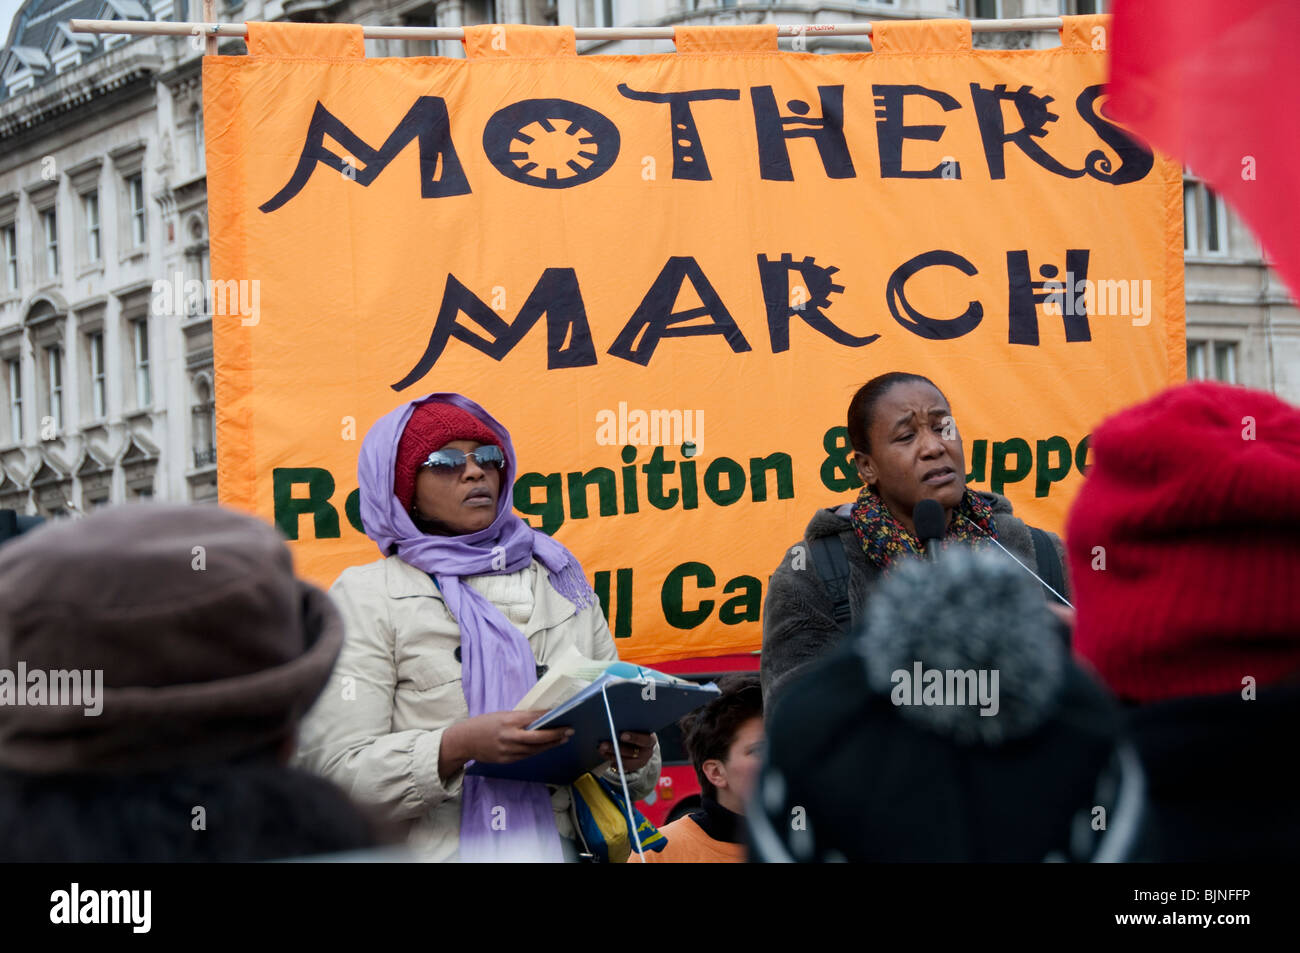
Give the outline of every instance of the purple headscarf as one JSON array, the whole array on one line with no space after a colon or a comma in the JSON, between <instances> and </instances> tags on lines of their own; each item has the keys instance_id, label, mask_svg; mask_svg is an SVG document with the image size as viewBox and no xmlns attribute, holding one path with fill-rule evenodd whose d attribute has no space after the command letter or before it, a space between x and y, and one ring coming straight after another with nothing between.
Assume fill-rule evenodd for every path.
<instances>
[{"instance_id":1,"label":"purple headscarf","mask_svg":"<svg viewBox=\"0 0 1300 953\"><path fill-rule=\"evenodd\" d=\"M536 681L536 660L527 640L491 602L461 581L463 576L520 571L536 557L547 569L551 585L581 610L596 600L576 559L563 545L530 527L512 511L512 490L517 471L515 453L507 430L479 405L456 393L433 393L404 404L379 419L364 437L358 463L361 520L366 532L385 556L392 555L434 576L450 614L459 623L462 651L462 685L470 716L512 709ZM493 523L479 532L457 536L439 536L420 532L394 492L394 468L400 439L416 406L433 401L455 405L477 418L496 435L506 457ZM560 861L562 854L547 786L541 784L465 776L463 787L459 857L467 861L536 859ZM505 808L504 825L493 809Z\"/></svg>"}]
</instances>

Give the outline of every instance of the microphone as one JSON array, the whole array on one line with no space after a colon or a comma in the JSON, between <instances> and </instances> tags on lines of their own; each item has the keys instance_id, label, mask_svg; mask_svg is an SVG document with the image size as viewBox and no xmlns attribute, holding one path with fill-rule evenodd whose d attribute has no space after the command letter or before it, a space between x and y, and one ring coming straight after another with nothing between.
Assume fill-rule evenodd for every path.
<instances>
[{"instance_id":1,"label":"microphone","mask_svg":"<svg viewBox=\"0 0 1300 953\"><path fill-rule=\"evenodd\" d=\"M931 499L923 499L914 506L913 523L918 537L922 543L929 561L937 561L939 552L939 542L946 533L946 520L942 506L938 501Z\"/></svg>"},{"instance_id":2,"label":"microphone","mask_svg":"<svg viewBox=\"0 0 1300 953\"><path fill-rule=\"evenodd\" d=\"M995 545L1046 588L1067 607L1074 609L1073 605L1060 593L1052 587L1035 572L1027 566L1004 546L994 537L973 521L965 517L958 511L955 517L964 519L983 536Z\"/></svg>"}]
</instances>

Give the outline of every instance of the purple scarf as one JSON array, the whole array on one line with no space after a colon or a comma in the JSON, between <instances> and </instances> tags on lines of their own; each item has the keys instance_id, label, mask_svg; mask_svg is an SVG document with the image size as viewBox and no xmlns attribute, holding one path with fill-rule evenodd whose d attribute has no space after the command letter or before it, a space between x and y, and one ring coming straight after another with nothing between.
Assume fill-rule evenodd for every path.
<instances>
[{"instance_id":1,"label":"purple scarf","mask_svg":"<svg viewBox=\"0 0 1300 953\"><path fill-rule=\"evenodd\" d=\"M476 403L455 393L433 393L400 406L376 421L364 438L358 461L361 520L367 534L386 556L396 554L405 562L434 576L448 610L459 625L462 650L462 684L470 716L512 709L536 681L536 660L527 640L492 603L462 581L462 577L490 573L514 573L528 566L534 557L547 568L551 585L581 610L596 600L576 559L562 544L528 526L512 509L512 490L517 471L514 449L507 430ZM441 536L421 533L394 493L394 469L399 442L414 408L428 401L446 402L469 412L496 434L506 457L494 521L485 530L462 536ZM548 789L542 784L465 776L463 785L459 857L466 861L517 860L563 860ZM504 550L505 568L493 569L493 559Z\"/></svg>"}]
</instances>

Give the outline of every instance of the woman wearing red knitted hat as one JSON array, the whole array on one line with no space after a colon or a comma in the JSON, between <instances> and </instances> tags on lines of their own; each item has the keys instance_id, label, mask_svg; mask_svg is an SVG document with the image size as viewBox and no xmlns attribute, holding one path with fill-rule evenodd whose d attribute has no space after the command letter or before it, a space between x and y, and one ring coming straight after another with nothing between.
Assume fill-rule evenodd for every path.
<instances>
[{"instance_id":1,"label":"woman wearing red knitted hat","mask_svg":"<svg viewBox=\"0 0 1300 953\"><path fill-rule=\"evenodd\" d=\"M1196 383L1170 389L1101 423L1091 438L1091 468L1069 515L1067 538L1077 617L1073 644L1119 698L1128 702L1129 725L1146 770L1150 805L1143 859L1166 861L1300 860L1300 815L1285 764L1300 717L1300 543L1300 410L1268 393L1213 383Z\"/></svg>"},{"instance_id":2,"label":"woman wearing red knitted hat","mask_svg":"<svg viewBox=\"0 0 1300 953\"><path fill-rule=\"evenodd\" d=\"M302 725L299 760L408 825L411 846L422 860L562 860L572 834L570 789L465 775L466 762L510 763L567 741L567 729L525 730L542 712L516 712L511 709L536 681L538 665L571 648L592 659L616 659L617 653L602 611L574 555L554 539L528 526L511 508L516 459L508 431L479 405L459 395L438 393L402 405L376 422L363 440L358 466L362 524L385 558L345 570L330 590L345 619L347 638L331 683ZM632 798L648 795L658 780L660 757L654 735L623 733L620 751ZM601 754L615 758L607 742Z\"/></svg>"}]
</instances>

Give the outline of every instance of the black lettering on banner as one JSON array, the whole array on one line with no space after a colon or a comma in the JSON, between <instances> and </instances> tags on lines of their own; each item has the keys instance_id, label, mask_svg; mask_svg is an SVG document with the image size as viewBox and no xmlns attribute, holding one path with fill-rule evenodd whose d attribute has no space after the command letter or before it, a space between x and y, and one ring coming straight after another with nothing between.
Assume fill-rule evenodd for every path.
<instances>
[{"instance_id":1,"label":"black lettering on banner","mask_svg":"<svg viewBox=\"0 0 1300 953\"><path fill-rule=\"evenodd\" d=\"M827 318L823 310L830 307L829 294L844 292L844 286L834 283L832 277L839 269L835 266L818 266L811 256L794 263L792 253L783 253L779 260L770 260L764 255L757 256L759 274L765 306L770 340L773 353L781 353L789 349L789 329L791 318L797 316L814 329L841 345L852 347L864 346L878 340L879 334L858 336L845 331ZM790 271L797 271L809 296L798 307L790 298Z\"/></svg>"},{"instance_id":2,"label":"black lettering on banner","mask_svg":"<svg viewBox=\"0 0 1300 953\"><path fill-rule=\"evenodd\" d=\"M708 181L712 179L706 156L690 104L694 102L713 100L739 100L739 89L705 89L666 93L634 90L625 83L620 83L617 90L626 98L639 101L668 104L673 161L672 178L697 181Z\"/></svg>"},{"instance_id":3,"label":"black lettering on banner","mask_svg":"<svg viewBox=\"0 0 1300 953\"><path fill-rule=\"evenodd\" d=\"M612 121L592 108L565 99L530 99L515 103L496 111L486 124L483 135L483 148L488 159L503 176L519 183L546 189L568 188L590 182L606 172L614 163L620 150L620 133ZM541 163L542 156L533 157L530 148L537 139L524 130L534 124L548 134L558 133L570 137L570 154L562 167Z\"/></svg>"},{"instance_id":4,"label":"black lettering on banner","mask_svg":"<svg viewBox=\"0 0 1300 953\"><path fill-rule=\"evenodd\" d=\"M971 83L970 88L991 179L1005 179L1005 144L1012 143L1044 169L1066 178L1078 178L1084 176L1084 169L1069 169L1045 151L1035 140L1047 135L1046 125L1060 118L1049 110L1048 105L1055 99L1050 96L1037 96L1028 85L1008 93L1006 84L998 84L991 89L986 89L977 83ZM1013 102L1022 124L1020 128L1011 132L1006 132L1002 108L1002 101Z\"/></svg>"},{"instance_id":5,"label":"black lettering on banner","mask_svg":"<svg viewBox=\"0 0 1300 953\"><path fill-rule=\"evenodd\" d=\"M889 278L886 289L886 300L891 315L902 327L923 338L930 340L950 340L968 333L981 323L983 316L983 307L979 301L971 300L963 314L951 319L931 318L914 309L907 300L905 292L906 281L923 268L940 265L952 266L970 277L978 273L974 265L959 254L944 250L934 250L916 256L897 268ZM900 313L900 306L907 316Z\"/></svg>"},{"instance_id":6,"label":"black lettering on banner","mask_svg":"<svg viewBox=\"0 0 1300 953\"><path fill-rule=\"evenodd\" d=\"M441 97L423 96L418 98L381 147L375 149L355 134L318 101L309 124L302 152L291 178L281 190L259 208L264 213L275 211L299 193L306 184L318 163L345 174L363 186L369 186L407 144L414 139L418 141L421 193L424 198L469 194L471 190L451 138L449 120L445 102ZM363 165L355 168L325 147L326 137L334 140ZM442 176L435 178L440 168Z\"/></svg>"},{"instance_id":7,"label":"black lettering on banner","mask_svg":"<svg viewBox=\"0 0 1300 953\"><path fill-rule=\"evenodd\" d=\"M1040 266L1040 274L1049 281L1032 281L1027 250L1007 251L1009 343L1036 346L1040 344L1037 306L1051 299L1058 303L1067 342L1085 342L1091 340L1090 328L1083 293L1075 294L1075 288L1066 286L1072 281L1078 289L1085 287L1090 256L1089 249L1066 249L1066 281L1050 281L1059 275L1059 268L1051 263ZM1063 295L1071 297L1070 303L1064 300Z\"/></svg>"},{"instance_id":8,"label":"black lettering on banner","mask_svg":"<svg viewBox=\"0 0 1300 953\"><path fill-rule=\"evenodd\" d=\"M458 339L498 361L503 359L545 313L547 320L547 369L589 366L597 362L589 325L575 270L567 268L548 268L543 273L512 323L508 323L450 273L431 336L423 354L409 373L391 388L400 391L420 380L431 370L452 338ZM462 312L491 335L487 339L457 320Z\"/></svg>"},{"instance_id":9,"label":"black lettering on banner","mask_svg":"<svg viewBox=\"0 0 1300 953\"><path fill-rule=\"evenodd\" d=\"M674 256L668 260L632 316L607 352L643 367L648 365L661 339L668 337L682 337L720 334L734 353L748 352L752 349L694 257ZM684 282L689 279L704 306L673 313L672 309ZM684 325L701 317L710 317L713 323L702 325Z\"/></svg>"},{"instance_id":10,"label":"black lettering on banner","mask_svg":"<svg viewBox=\"0 0 1300 953\"><path fill-rule=\"evenodd\" d=\"M946 175L943 162L928 170L903 170L902 165L903 142L908 139L938 142L947 127L940 125L904 125L903 118L905 97L912 95L926 96L938 103L945 112L960 108L959 102L947 93L917 85L873 85L872 89L876 106L878 153L882 178L947 178L960 179L960 163L954 162L951 173Z\"/></svg>"},{"instance_id":11,"label":"black lettering on banner","mask_svg":"<svg viewBox=\"0 0 1300 953\"><path fill-rule=\"evenodd\" d=\"M698 588L712 588L717 581L713 571L707 564L692 561L683 563L671 570L665 579L661 589L661 602L666 622L675 628L689 629L701 624L709 617L715 604L712 599L702 599L694 609L686 609L684 602L685 581L689 578L694 578Z\"/></svg>"},{"instance_id":12,"label":"black lettering on banner","mask_svg":"<svg viewBox=\"0 0 1300 953\"><path fill-rule=\"evenodd\" d=\"M793 115L781 116L771 85L751 87L751 98L755 120L761 179L776 181L794 181L787 140L797 138L812 138L817 148L827 177L833 179L855 178L856 174L843 131L843 85L818 86L822 117L806 117L811 107L806 101L796 99L786 102Z\"/></svg>"},{"instance_id":13,"label":"black lettering on banner","mask_svg":"<svg viewBox=\"0 0 1300 953\"><path fill-rule=\"evenodd\" d=\"M1120 167L1112 173L1110 161L1100 149L1089 152L1085 159L1085 169L1090 176L1113 185L1119 185L1141 180L1150 172L1154 164L1154 156L1152 152L1138 143L1119 127L1103 118L1095 108L1096 103L1104 91L1104 85L1087 86L1076 99L1076 108L1083 119L1098 135L1104 142L1115 150L1120 160Z\"/></svg>"}]
</instances>

